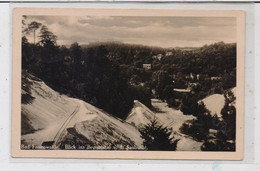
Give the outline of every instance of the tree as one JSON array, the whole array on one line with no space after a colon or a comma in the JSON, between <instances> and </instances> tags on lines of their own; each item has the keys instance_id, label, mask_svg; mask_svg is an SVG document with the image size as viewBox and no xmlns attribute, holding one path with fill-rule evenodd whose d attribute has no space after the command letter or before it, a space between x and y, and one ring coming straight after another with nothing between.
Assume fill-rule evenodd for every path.
<instances>
[{"instance_id":1,"label":"tree","mask_svg":"<svg viewBox=\"0 0 260 171\"><path fill-rule=\"evenodd\" d=\"M28 69L30 64L31 66L33 63L33 49L31 45L28 41L28 40L24 35L22 38L22 66L24 69Z\"/></svg>"},{"instance_id":2,"label":"tree","mask_svg":"<svg viewBox=\"0 0 260 171\"><path fill-rule=\"evenodd\" d=\"M225 96L225 104L221 112L222 118L218 125L219 125L217 135L214 139L210 139L204 142L201 148L204 151L235 151L236 149L236 109L234 105L235 103L235 99L236 99L234 95L231 91L227 91L224 96Z\"/></svg>"},{"instance_id":3,"label":"tree","mask_svg":"<svg viewBox=\"0 0 260 171\"><path fill-rule=\"evenodd\" d=\"M223 87L224 90L231 88L236 86L236 68L235 68L229 73L225 72L223 75L222 79Z\"/></svg>"},{"instance_id":4,"label":"tree","mask_svg":"<svg viewBox=\"0 0 260 171\"><path fill-rule=\"evenodd\" d=\"M197 119L194 119L190 121L186 122L181 126L180 131L185 134L189 135L198 141L201 141L206 139L210 128L213 128L213 119L211 115L209 110L207 110L203 102L200 102L197 107L196 111L194 111L193 115L197 117Z\"/></svg>"},{"instance_id":5,"label":"tree","mask_svg":"<svg viewBox=\"0 0 260 171\"><path fill-rule=\"evenodd\" d=\"M163 92L167 91L169 90L169 86L173 85L172 84L172 81L169 75L166 71L158 70L160 71L155 71L152 75L152 80L155 90L158 94L160 99L166 100L164 98L165 93ZM165 87L168 86L167 88ZM165 91L164 90L165 88Z\"/></svg>"},{"instance_id":6,"label":"tree","mask_svg":"<svg viewBox=\"0 0 260 171\"><path fill-rule=\"evenodd\" d=\"M33 32L34 38L34 45L35 43L35 34L36 30L38 30L41 26L42 24L38 22L34 21L32 21L25 30L24 29L25 34L30 34L30 32ZM23 24L25 24L25 22L23 19ZM26 17L23 18L26 19Z\"/></svg>"},{"instance_id":7,"label":"tree","mask_svg":"<svg viewBox=\"0 0 260 171\"><path fill-rule=\"evenodd\" d=\"M44 47L50 45L55 45L55 46L57 45L56 40L57 42L57 36L52 33L52 32L48 30L47 26L43 25L40 31L40 35L39 37L40 39L39 44Z\"/></svg>"},{"instance_id":8,"label":"tree","mask_svg":"<svg viewBox=\"0 0 260 171\"><path fill-rule=\"evenodd\" d=\"M76 42L72 44L71 45L69 51L70 49L70 55L71 57L74 62L79 63L81 60L83 53L82 49L81 48L77 42Z\"/></svg>"},{"instance_id":9,"label":"tree","mask_svg":"<svg viewBox=\"0 0 260 171\"><path fill-rule=\"evenodd\" d=\"M60 54L63 58L64 60L65 57L69 57L69 53L70 53L69 49L64 45L63 45L59 48L59 52ZM68 60L68 59L67 58L67 60Z\"/></svg>"},{"instance_id":10,"label":"tree","mask_svg":"<svg viewBox=\"0 0 260 171\"><path fill-rule=\"evenodd\" d=\"M171 85L166 85L163 90L162 93L162 98L168 101L169 99L173 98L173 86Z\"/></svg>"},{"instance_id":11,"label":"tree","mask_svg":"<svg viewBox=\"0 0 260 171\"><path fill-rule=\"evenodd\" d=\"M55 35L50 31L48 29L44 24L41 28L39 38L39 45L43 47L42 49L41 47L41 54L42 60L44 60L46 62L55 62L52 60L57 60L58 55L59 51L59 47L58 47L56 42L57 40L57 36Z\"/></svg>"},{"instance_id":12,"label":"tree","mask_svg":"<svg viewBox=\"0 0 260 171\"><path fill-rule=\"evenodd\" d=\"M182 100L181 108L180 109L183 113L185 115L191 115L191 114L195 116L197 116L198 105L197 100L193 94L189 93L190 94L185 95Z\"/></svg>"},{"instance_id":13,"label":"tree","mask_svg":"<svg viewBox=\"0 0 260 171\"><path fill-rule=\"evenodd\" d=\"M222 125L226 125L222 128L221 132L226 136L227 140L235 140L236 130L236 109L234 105L235 103L236 98L233 93L232 91L227 91L224 96L225 98L225 104L222 110L221 109L221 113L223 120L224 124Z\"/></svg>"},{"instance_id":14,"label":"tree","mask_svg":"<svg viewBox=\"0 0 260 171\"><path fill-rule=\"evenodd\" d=\"M80 75L78 74L83 72L79 69L81 69L80 65L81 67L81 62L83 57L83 53L82 49L76 41L75 43L71 44L70 48L69 49L69 53L72 60L72 65L71 70L72 68L71 75L73 80L75 77L75 76Z\"/></svg>"},{"instance_id":15,"label":"tree","mask_svg":"<svg viewBox=\"0 0 260 171\"><path fill-rule=\"evenodd\" d=\"M173 138L171 136L171 132L168 128L164 127L158 123L156 119L155 119L148 123L141 131L140 129L141 136L144 140L143 143L144 147L148 150L152 150L154 151L158 150L163 151L175 151L177 146L177 142L180 140L173 140Z\"/></svg>"},{"instance_id":16,"label":"tree","mask_svg":"<svg viewBox=\"0 0 260 171\"><path fill-rule=\"evenodd\" d=\"M24 37L27 31L27 26L26 21L27 17L28 16L24 15L22 17L22 33Z\"/></svg>"}]
</instances>

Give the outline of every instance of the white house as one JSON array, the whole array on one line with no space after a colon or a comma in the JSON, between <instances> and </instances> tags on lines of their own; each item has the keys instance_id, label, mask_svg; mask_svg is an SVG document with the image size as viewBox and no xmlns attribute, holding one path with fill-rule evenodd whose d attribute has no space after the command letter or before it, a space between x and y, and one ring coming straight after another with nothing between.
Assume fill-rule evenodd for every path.
<instances>
[{"instance_id":1,"label":"white house","mask_svg":"<svg viewBox=\"0 0 260 171\"><path fill-rule=\"evenodd\" d=\"M173 52L169 51L170 52L166 52L166 56L174 55L173 54Z\"/></svg>"},{"instance_id":2,"label":"white house","mask_svg":"<svg viewBox=\"0 0 260 171\"><path fill-rule=\"evenodd\" d=\"M209 79L214 80L219 80L223 77L212 77Z\"/></svg>"},{"instance_id":3,"label":"white house","mask_svg":"<svg viewBox=\"0 0 260 171\"><path fill-rule=\"evenodd\" d=\"M146 70L150 70L151 68L151 64L143 64L143 68Z\"/></svg>"}]
</instances>

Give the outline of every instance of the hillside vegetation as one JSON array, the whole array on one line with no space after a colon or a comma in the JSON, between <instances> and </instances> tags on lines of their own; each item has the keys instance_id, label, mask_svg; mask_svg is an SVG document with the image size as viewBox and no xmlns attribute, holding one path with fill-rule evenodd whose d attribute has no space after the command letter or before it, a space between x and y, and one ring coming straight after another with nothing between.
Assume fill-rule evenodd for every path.
<instances>
[{"instance_id":1,"label":"hillside vegetation","mask_svg":"<svg viewBox=\"0 0 260 171\"><path fill-rule=\"evenodd\" d=\"M105 110L121 118L125 118L127 113L131 110L135 99L141 102L151 109L151 103L150 99L154 97L166 100L169 105L173 107L179 107L178 99L182 100L183 96L171 90L175 88L192 88L196 93L195 99L198 100L215 93L223 93L223 90L236 86L236 44L226 44L221 42L189 50L183 50L179 48L174 49L165 49L157 47L152 47L111 42L99 43L86 46L81 46L77 43L73 43L69 48L57 45L56 41L57 37L45 27L40 32L40 41L36 43L29 43L25 35L22 39L22 66L24 70L35 75L40 78L55 90L63 94L79 98ZM143 68L143 64L151 64L151 69L147 69ZM199 75L199 79L195 79L194 75ZM212 80L213 76L221 79ZM193 75L194 79L188 76Z\"/></svg>"},{"instance_id":2,"label":"hillside vegetation","mask_svg":"<svg viewBox=\"0 0 260 171\"><path fill-rule=\"evenodd\" d=\"M66 142L71 143L83 143L74 137L80 134L85 137L97 139L95 146L99 146L103 141L102 137L112 138L111 132L95 134L94 130L106 129L109 127L119 134L113 135L119 138L123 146L140 147L130 141L131 137L125 137L128 131L121 132L114 123L125 120L139 128L144 126L148 130L157 130L156 133L163 133L168 140L170 149L179 149L179 144L170 142L172 133L166 127L174 129L178 134L182 148L191 149L190 147L184 147L186 142L193 145L192 150L197 150L202 143L202 150L218 150L231 151L235 150L235 136L236 120L235 95L230 90L236 86L236 43L219 42L197 48L187 47L163 48L117 42L101 42L85 45L81 45L76 42L69 46L57 45L58 37L41 23L33 22L26 24L26 16L23 15L22 40L22 122L23 126L22 133L26 136L35 135L46 128L55 130L50 123L54 123L62 118L68 119L78 113L79 105L77 100L75 107L75 99L72 104L68 97L79 99L81 105L86 102L91 109L98 108L104 117L109 112L115 119L113 123L105 121L101 118L81 120L76 120L70 129L72 136L68 136ZM160 116L156 124L149 124L155 112L160 114L160 109L165 114ZM164 120L172 120L165 126L159 124ZM142 136L147 141L151 135L149 131L147 134ZM33 35L33 42L28 41L27 35ZM108 145L113 147L114 141L109 141ZM85 129L86 125L93 125L90 129ZM150 146L146 144L146 148L158 149ZM155 101L161 102L155 106ZM189 138L182 138L189 134ZM172 124L176 119L178 123ZM46 98L54 101L46 101ZM93 126L98 125L98 129ZM67 117L68 113L72 114ZM63 123L67 123L66 119Z\"/></svg>"}]
</instances>

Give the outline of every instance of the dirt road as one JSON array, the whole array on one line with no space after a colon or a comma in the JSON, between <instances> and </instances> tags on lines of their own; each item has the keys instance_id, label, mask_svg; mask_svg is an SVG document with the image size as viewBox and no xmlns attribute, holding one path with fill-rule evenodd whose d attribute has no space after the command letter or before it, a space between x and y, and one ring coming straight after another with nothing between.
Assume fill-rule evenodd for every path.
<instances>
[{"instance_id":1,"label":"dirt road","mask_svg":"<svg viewBox=\"0 0 260 171\"><path fill-rule=\"evenodd\" d=\"M77 113L79 110L80 106L78 103L74 110L65 121L61 126L58 131L53 140L54 142L54 144L56 147L60 145L59 144L63 137L66 133L66 130L67 126L71 120Z\"/></svg>"}]
</instances>

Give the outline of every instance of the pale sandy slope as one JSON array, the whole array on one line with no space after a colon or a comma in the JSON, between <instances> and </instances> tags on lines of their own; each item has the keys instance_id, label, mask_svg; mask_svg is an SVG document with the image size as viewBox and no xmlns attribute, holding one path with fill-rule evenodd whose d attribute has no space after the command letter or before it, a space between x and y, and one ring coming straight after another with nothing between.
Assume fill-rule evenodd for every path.
<instances>
[{"instance_id":1,"label":"pale sandy slope","mask_svg":"<svg viewBox=\"0 0 260 171\"><path fill-rule=\"evenodd\" d=\"M202 100L204 103L207 109L211 112L212 116L216 115L215 114L219 117L221 117L221 111L224 106L225 102L225 99L223 94L214 94L212 95L211 95L207 97ZM231 90L236 97L236 88L232 88Z\"/></svg>"},{"instance_id":2,"label":"pale sandy slope","mask_svg":"<svg viewBox=\"0 0 260 171\"><path fill-rule=\"evenodd\" d=\"M40 145L44 141L49 141L53 140L57 132L57 131L69 116L76 108L76 103L72 99L67 97L68 96L61 95L50 88L42 81L38 81L27 79L32 83L31 88L31 95L34 99L32 103L26 104L22 104L21 109L22 111L29 120L32 127L37 131L30 134L22 135L22 140L27 144L31 144Z\"/></svg>"},{"instance_id":3,"label":"pale sandy slope","mask_svg":"<svg viewBox=\"0 0 260 171\"><path fill-rule=\"evenodd\" d=\"M217 115L219 117L221 117L221 111L224 105L225 101L224 95L222 94L214 94L212 95L207 97L202 100L204 103L206 107L211 113L212 116Z\"/></svg>"},{"instance_id":4,"label":"pale sandy slope","mask_svg":"<svg viewBox=\"0 0 260 171\"><path fill-rule=\"evenodd\" d=\"M22 140L24 144L35 145L41 145L45 141L61 141L67 133L67 128L75 128L78 133L81 134L101 147L104 140L109 140L112 142L117 142L123 140L132 142L132 147L136 149L143 149L142 140L139 131L133 126L119 119L114 117L91 105L81 100L70 98L64 95L61 95L50 88L44 82L40 81L28 80L32 83L31 90L31 95L35 99L29 104L22 104L22 110L30 122L30 123L37 131L33 133L22 135ZM113 129L113 134L109 136L110 129ZM101 131L102 136L97 136Z\"/></svg>"},{"instance_id":5,"label":"pale sandy slope","mask_svg":"<svg viewBox=\"0 0 260 171\"><path fill-rule=\"evenodd\" d=\"M159 101L161 100L152 99L152 105L161 112L154 113L144 105L138 101L134 101L134 107L125 121L118 119L95 107L83 101L62 95L54 91L43 82L27 79L32 83L31 88L31 96L35 98L30 104L22 104L22 111L29 120L33 128L37 130L33 133L22 135L22 141L26 144L40 145L45 141L60 141L67 133L67 128L74 128L78 134L82 135L91 141L97 146L102 148L106 146L106 142L112 144L119 142L130 142L131 148L139 149L143 149L142 142L138 128L142 127L156 117L158 119L159 123L172 129L174 133L173 136L178 139L180 139L177 146L177 150L190 151L196 151L200 150L201 143L193 140L189 137L180 133L179 129L184 122L196 118L189 115L183 115L181 111L169 108L166 103ZM214 95L203 100L209 110L219 112L223 106L224 101L223 97Z\"/></svg>"},{"instance_id":6,"label":"pale sandy slope","mask_svg":"<svg viewBox=\"0 0 260 171\"><path fill-rule=\"evenodd\" d=\"M153 112L147 107L143 104L137 100L134 100L134 104L132 109L128 116L127 115L126 122L127 122L135 126L140 129L142 128L156 118L158 123L162 124L162 122L156 117L154 112Z\"/></svg>"},{"instance_id":7,"label":"pale sandy slope","mask_svg":"<svg viewBox=\"0 0 260 171\"><path fill-rule=\"evenodd\" d=\"M179 139L177 146L177 151L200 151L200 146L203 144L200 142L198 142L194 140L189 136L182 134L179 130L183 123L184 123L189 120L195 119L195 117L191 115L183 115L183 114L180 110L176 110L168 107L167 103L163 102L160 100L156 99L152 99L152 105L156 108L160 110L162 112L156 113L156 115L164 125L165 126L169 127L167 128L172 128L173 134L173 136L177 139Z\"/></svg>"},{"instance_id":8,"label":"pale sandy slope","mask_svg":"<svg viewBox=\"0 0 260 171\"><path fill-rule=\"evenodd\" d=\"M194 119L196 118L190 115L183 115L182 111L172 109L168 107L167 103L163 102L160 100L156 99L152 99L152 104L159 112L155 113L153 112L140 102L136 100L134 102L134 106L126 120L127 122L132 124L141 129L144 125L148 123L155 118L157 119L158 123L168 128L172 129L173 134L172 135L175 139L179 139L179 141L177 145L177 151L199 151L202 143L195 141L190 137L180 133L179 129L182 125L182 124L188 120Z\"/></svg>"},{"instance_id":9,"label":"pale sandy slope","mask_svg":"<svg viewBox=\"0 0 260 171\"><path fill-rule=\"evenodd\" d=\"M74 127L75 131L85 137L93 144L95 149L101 148L102 149L110 148L110 145L113 144L121 145L125 144L127 146L117 147L123 149L127 148L130 149L144 149L142 144L143 140L141 139L140 134L137 128L126 122L118 118L116 118L99 109L94 106L89 104L82 101L77 100L81 105L81 110L78 115L75 116L69 126Z\"/></svg>"}]
</instances>

